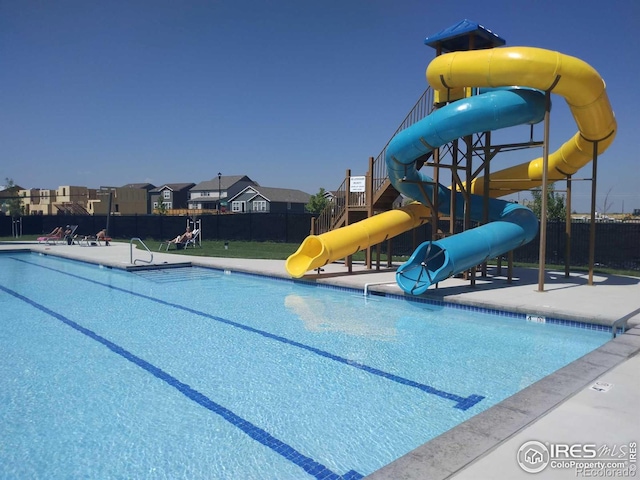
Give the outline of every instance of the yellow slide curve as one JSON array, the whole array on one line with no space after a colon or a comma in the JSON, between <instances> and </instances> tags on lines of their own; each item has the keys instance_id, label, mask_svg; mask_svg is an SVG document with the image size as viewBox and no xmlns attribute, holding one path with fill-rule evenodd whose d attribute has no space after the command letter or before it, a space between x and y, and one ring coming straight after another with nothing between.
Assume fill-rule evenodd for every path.
<instances>
[{"instance_id":1,"label":"yellow slide curve","mask_svg":"<svg viewBox=\"0 0 640 480\"><path fill-rule=\"evenodd\" d=\"M551 92L562 96L569 106L579 131L556 151L549 155L547 176L550 181L563 179L575 173L592 159L594 142L598 142L598 154L604 152L613 141L618 126L607 95L604 82L595 69L579 59L556 52L532 47L507 47L475 51L455 52L436 57L429 65L426 73L429 84L446 98L447 89L466 87L492 87L523 86ZM305 273L419 226L430 218L430 210L424 205L415 203L399 209L386 212L345 227L316 236L312 235L306 238L295 253L288 258L285 265L291 277L301 278ZM499 180L498 188L490 190L489 195L496 197L537 187L542 183L543 158L537 158L531 161L490 174L490 182ZM475 194L483 194L484 181L478 177L472 183L470 191Z\"/></svg>"}]
</instances>

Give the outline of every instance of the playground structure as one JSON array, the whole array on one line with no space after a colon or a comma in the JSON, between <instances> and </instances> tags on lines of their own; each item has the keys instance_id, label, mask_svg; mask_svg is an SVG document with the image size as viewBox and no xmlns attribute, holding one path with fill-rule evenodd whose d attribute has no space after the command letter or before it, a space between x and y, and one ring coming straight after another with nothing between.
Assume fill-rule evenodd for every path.
<instances>
[{"instance_id":1,"label":"playground structure","mask_svg":"<svg viewBox=\"0 0 640 480\"><path fill-rule=\"evenodd\" d=\"M496 198L542 185L543 201L540 235L541 240L540 271L544 272L545 202L548 181L567 180L567 211L570 212L570 188L572 175L593 160L592 197L592 224L594 219L597 158L615 138L616 123L602 80L596 71L582 60L556 52L528 47L502 47L504 40L477 24L466 20L424 41L437 50L437 56L427 67L427 79L433 91L427 91L414 110L376 160L370 159L364 202L367 218L358 219L351 201L353 194L346 187L342 201L344 208L338 202L330 206L335 217L319 232L317 227L286 262L289 275L297 277L338 259L345 258L362 249L367 249L367 265L371 268L370 248L428 221L437 226L440 213L450 220L450 231L420 245L408 261L397 269L398 285L407 293L418 294L445 278L472 269L489 259L502 255L533 239L538 232L538 220L528 208ZM548 154L550 93L555 93L566 99L579 131L555 152ZM491 145L491 132L511 126L540 123L544 122L544 141L533 141L533 126L529 141L517 144ZM491 159L499 152L542 146L543 157L497 172L490 172ZM400 193L416 202L404 207L375 214L375 199L395 197ZM451 189L440 184L441 169L448 169L452 179ZM425 165L434 168L433 179L419 170ZM454 227L457 219L463 220L464 231L455 233ZM385 181L380 181L379 172L383 161ZM471 229L472 221L482 225ZM473 160L480 160L480 165L474 167Z\"/></svg>"}]
</instances>

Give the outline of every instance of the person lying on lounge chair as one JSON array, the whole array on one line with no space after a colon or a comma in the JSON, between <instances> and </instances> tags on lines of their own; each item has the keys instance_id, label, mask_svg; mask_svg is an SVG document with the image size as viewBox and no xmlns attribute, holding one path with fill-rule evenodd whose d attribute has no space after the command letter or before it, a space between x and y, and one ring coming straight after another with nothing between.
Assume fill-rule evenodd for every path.
<instances>
[{"instance_id":1,"label":"person lying on lounge chair","mask_svg":"<svg viewBox=\"0 0 640 480\"><path fill-rule=\"evenodd\" d=\"M55 227L49 234L45 235L45 237L61 237L63 232L63 230L61 226L57 226L59 227Z\"/></svg>"},{"instance_id":2,"label":"person lying on lounge chair","mask_svg":"<svg viewBox=\"0 0 640 480\"><path fill-rule=\"evenodd\" d=\"M38 242L42 243L43 242L47 242L60 240L63 238L63 234L64 232L62 227L58 226L53 229L50 233L43 236L37 238Z\"/></svg>"},{"instance_id":3,"label":"person lying on lounge chair","mask_svg":"<svg viewBox=\"0 0 640 480\"><path fill-rule=\"evenodd\" d=\"M186 242L187 240L192 238L192 236L193 236L191 227L187 227L185 233L178 235L175 239L171 240L170 240L166 243L173 243L178 244Z\"/></svg>"},{"instance_id":4,"label":"person lying on lounge chair","mask_svg":"<svg viewBox=\"0 0 640 480\"><path fill-rule=\"evenodd\" d=\"M104 241L108 247L110 239L107 235L107 229L103 229L94 235L86 235L81 239L88 244L96 245L96 241Z\"/></svg>"}]
</instances>

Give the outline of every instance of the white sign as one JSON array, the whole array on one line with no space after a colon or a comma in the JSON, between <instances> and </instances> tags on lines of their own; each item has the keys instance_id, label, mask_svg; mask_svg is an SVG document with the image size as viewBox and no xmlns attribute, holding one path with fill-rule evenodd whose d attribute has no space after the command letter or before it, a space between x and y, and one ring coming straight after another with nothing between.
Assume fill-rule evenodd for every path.
<instances>
[{"instance_id":1,"label":"white sign","mask_svg":"<svg viewBox=\"0 0 640 480\"><path fill-rule=\"evenodd\" d=\"M365 176L351 176L350 179L350 192L353 193L366 192L366 185Z\"/></svg>"},{"instance_id":2,"label":"white sign","mask_svg":"<svg viewBox=\"0 0 640 480\"><path fill-rule=\"evenodd\" d=\"M606 382L598 381L593 384L589 389L594 390L600 392L606 392L610 390L612 387L614 385Z\"/></svg>"}]
</instances>

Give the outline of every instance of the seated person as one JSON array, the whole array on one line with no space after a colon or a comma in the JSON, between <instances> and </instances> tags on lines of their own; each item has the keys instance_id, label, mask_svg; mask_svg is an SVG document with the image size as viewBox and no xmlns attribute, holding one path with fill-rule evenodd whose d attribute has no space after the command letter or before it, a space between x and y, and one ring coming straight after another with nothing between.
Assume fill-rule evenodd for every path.
<instances>
[{"instance_id":1,"label":"seated person","mask_svg":"<svg viewBox=\"0 0 640 480\"><path fill-rule=\"evenodd\" d=\"M83 236L83 240L88 242L92 240L103 241L104 241L107 246L109 245L109 240L110 240L107 235L107 231L106 229L102 229L93 236L89 235ZM96 245L96 243L92 241L92 245Z\"/></svg>"},{"instance_id":2,"label":"seated person","mask_svg":"<svg viewBox=\"0 0 640 480\"><path fill-rule=\"evenodd\" d=\"M178 235L175 239L171 240L170 240L166 243L173 243L178 244L183 243L192 238L192 236L193 236L191 227L187 226L185 233Z\"/></svg>"}]
</instances>

